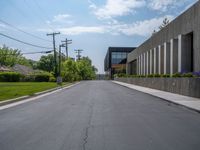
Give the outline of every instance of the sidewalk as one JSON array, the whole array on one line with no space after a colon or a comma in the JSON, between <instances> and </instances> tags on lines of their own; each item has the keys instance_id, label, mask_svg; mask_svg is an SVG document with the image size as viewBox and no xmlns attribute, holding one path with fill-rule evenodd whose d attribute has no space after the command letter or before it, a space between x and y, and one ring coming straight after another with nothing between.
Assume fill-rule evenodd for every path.
<instances>
[{"instance_id":1,"label":"sidewalk","mask_svg":"<svg viewBox=\"0 0 200 150\"><path fill-rule=\"evenodd\" d=\"M199 98L195 98L181 95L168 92L158 90L144 87L135 85L122 82L115 81L111 81L114 83L139 91L155 96L166 100L173 103L181 105L194 110L200 112L200 100Z\"/></svg>"}]
</instances>

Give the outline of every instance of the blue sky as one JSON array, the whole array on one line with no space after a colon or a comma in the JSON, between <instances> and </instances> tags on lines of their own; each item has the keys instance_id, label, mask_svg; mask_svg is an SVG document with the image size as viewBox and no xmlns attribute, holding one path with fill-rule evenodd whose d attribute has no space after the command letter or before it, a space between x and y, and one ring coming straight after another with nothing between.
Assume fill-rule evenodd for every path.
<instances>
[{"instance_id":1,"label":"blue sky","mask_svg":"<svg viewBox=\"0 0 200 150\"><path fill-rule=\"evenodd\" d=\"M82 56L88 56L92 59L93 63L98 69L100 73L104 73L103 67L104 63L104 57L109 46L125 46L134 47L138 46L152 34L153 30L158 30L158 26L162 23L162 20L166 17L170 20L172 20L181 13L197 1L198 0L1 0L0 3L1 8L0 11L0 19L21 29L47 40L51 40L51 37L47 37L46 34L55 31L61 32L61 35L56 36L56 45L58 46L61 40L64 40L65 38L72 39L73 43L69 47L69 54L71 57L75 57L74 49L84 49ZM52 43L50 42L35 38L20 32L0 22L0 33L8 35L30 43L50 47L52 47ZM19 49L23 52L32 52L44 50L45 49L36 48L18 43L4 37L0 37L0 45L5 44L10 47ZM36 54L32 55L26 55L26 57L36 60L40 58L41 54Z\"/></svg>"}]
</instances>

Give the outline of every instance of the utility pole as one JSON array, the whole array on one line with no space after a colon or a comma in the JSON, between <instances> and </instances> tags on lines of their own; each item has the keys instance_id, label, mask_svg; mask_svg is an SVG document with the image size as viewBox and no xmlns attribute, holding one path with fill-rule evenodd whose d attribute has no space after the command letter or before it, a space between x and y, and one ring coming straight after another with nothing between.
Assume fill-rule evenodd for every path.
<instances>
[{"instance_id":1,"label":"utility pole","mask_svg":"<svg viewBox=\"0 0 200 150\"><path fill-rule=\"evenodd\" d=\"M77 54L77 60L80 60L81 56L82 55L80 55L83 50L79 49L75 50L75 51Z\"/></svg>"},{"instance_id":2,"label":"utility pole","mask_svg":"<svg viewBox=\"0 0 200 150\"><path fill-rule=\"evenodd\" d=\"M66 46L64 44L60 44L62 45L59 45L59 71L58 76L61 77L61 48Z\"/></svg>"},{"instance_id":3,"label":"utility pole","mask_svg":"<svg viewBox=\"0 0 200 150\"><path fill-rule=\"evenodd\" d=\"M52 36L53 38L53 43L54 55L54 59L55 73L56 78L57 76L57 65L56 56L56 52L55 39L55 35L60 34L60 32L54 32L46 35L48 36Z\"/></svg>"},{"instance_id":4,"label":"utility pole","mask_svg":"<svg viewBox=\"0 0 200 150\"><path fill-rule=\"evenodd\" d=\"M72 44L72 40L68 40L67 37L65 41L60 41L65 43L66 51L66 57L68 60L69 55L68 54L68 44Z\"/></svg>"}]
</instances>

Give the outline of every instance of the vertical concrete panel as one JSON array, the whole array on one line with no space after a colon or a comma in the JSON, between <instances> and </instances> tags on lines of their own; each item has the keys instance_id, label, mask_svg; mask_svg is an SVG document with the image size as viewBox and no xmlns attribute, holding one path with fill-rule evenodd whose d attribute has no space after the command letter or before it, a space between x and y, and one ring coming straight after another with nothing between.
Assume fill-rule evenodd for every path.
<instances>
[{"instance_id":1,"label":"vertical concrete panel","mask_svg":"<svg viewBox=\"0 0 200 150\"><path fill-rule=\"evenodd\" d=\"M150 50L150 62L149 60L150 64L150 74L152 74L153 62L152 50Z\"/></svg>"},{"instance_id":2,"label":"vertical concrete panel","mask_svg":"<svg viewBox=\"0 0 200 150\"><path fill-rule=\"evenodd\" d=\"M150 74L149 73L149 51L147 51L146 54L146 75Z\"/></svg>"},{"instance_id":3,"label":"vertical concrete panel","mask_svg":"<svg viewBox=\"0 0 200 150\"><path fill-rule=\"evenodd\" d=\"M161 74L161 45L159 45L158 48L158 74Z\"/></svg>"},{"instance_id":4,"label":"vertical concrete panel","mask_svg":"<svg viewBox=\"0 0 200 150\"><path fill-rule=\"evenodd\" d=\"M143 75L143 57L141 53L140 58L140 75Z\"/></svg>"},{"instance_id":5,"label":"vertical concrete panel","mask_svg":"<svg viewBox=\"0 0 200 150\"><path fill-rule=\"evenodd\" d=\"M164 45L161 45L161 49L160 54L161 52L160 56L161 54L161 61L160 59L161 66L160 70L161 68L161 74L164 74Z\"/></svg>"},{"instance_id":6,"label":"vertical concrete panel","mask_svg":"<svg viewBox=\"0 0 200 150\"><path fill-rule=\"evenodd\" d=\"M138 70L138 75L140 75L141 66L140 65L140 56L138 56L138 67L139 65L138 69L139 71Z\"/></svg>"},{"instance_id":7,"label":"vertical concrete panel","mask_svg":"<svg viewBox=\"0 0 200 150\"><path fill-rule=\"evenodd\" d=\"M170 44L167 42L165 42L164 45L164 74L169 74L170 72Z\"/></svg>"},{"instance_id":8,"label":"vertical concrete panel","mask_svg":"<svg viewBox=\"0 0 200 150\"><path fill-rule=\"evenodd\" d=\"M156 64L157 62L156 61L157 53L156 55L157 52L155 47L154 49L154 57L153 55L154 59L154 68L153 66L154 70L154 74L156 74L156 67L157 69Z\"/></svg>"},{"instance_id":9,"label":"vertical concrete panel","mask_svg":"<svg viewBox=\"0 0 200 150\"><path fill-rule=\"evenodd\" d=\"M137 57L137 76L139 73L139 57Z\"/></svg>"},{"instance_id":10,"label":"vertical concrete panel","mask_svg":"<svg viewBox=\"0 0 200 150\"><path fill-rule=\"evenodd\" d=\"M171 75L177 72L178 72L178 40L176 39L171 39L170 42L170 73Z\"/></svg>"},{"instance_id":11,"label":"vertical concrete panel","mask_svg":"<svg viewBox=\"0 0 200 150\"><path fill-rule=\"evenodd\" d=\"M178 72L181 72L182 70L182 41L183 43L182 39L182 35L179 35L178 38Z\"/></svg>"},{"instance_id":12,"label":"vertical concrete panel","mask_svg":"<svg viewBox=\"0 0 200 150\"><path fill-rule=\"evenodd\" d=\"M144 68L143 69L144 73L142 74L146 75L146 53L144 53L143 56L144 61L143 62L143 66Z\"/></svg>"}]
</instances>

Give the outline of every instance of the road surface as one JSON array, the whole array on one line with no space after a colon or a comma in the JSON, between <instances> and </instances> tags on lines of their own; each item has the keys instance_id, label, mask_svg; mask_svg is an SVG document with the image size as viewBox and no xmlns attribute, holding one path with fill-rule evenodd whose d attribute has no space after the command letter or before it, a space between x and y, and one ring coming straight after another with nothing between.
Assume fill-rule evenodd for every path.
<instances>
[{"instance_id":1,"label":"road surface","mask_svg":"<svg viewBox=\"0 0 200 150\"><path fill-rule=\"evenodd\" d=\"M64 90L11 108L5 109L0 111L0 150L200 150L200 114L185 108L167 102L163 100L113 83L109 81L85 81L69 89Z\"/></svg>"}]
</instances>

